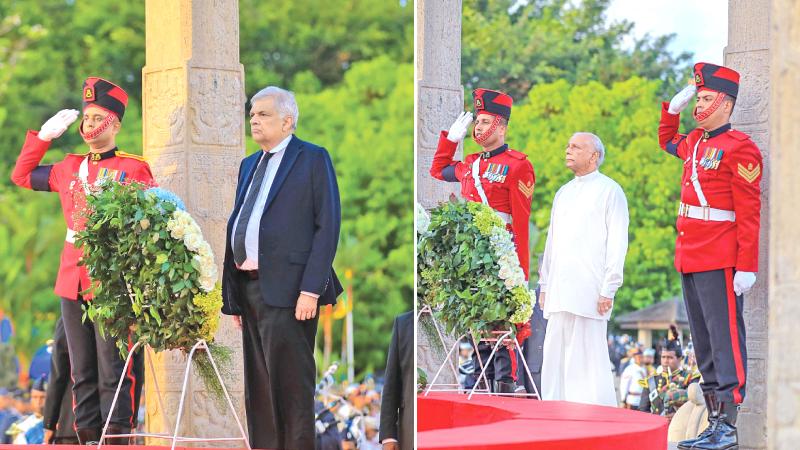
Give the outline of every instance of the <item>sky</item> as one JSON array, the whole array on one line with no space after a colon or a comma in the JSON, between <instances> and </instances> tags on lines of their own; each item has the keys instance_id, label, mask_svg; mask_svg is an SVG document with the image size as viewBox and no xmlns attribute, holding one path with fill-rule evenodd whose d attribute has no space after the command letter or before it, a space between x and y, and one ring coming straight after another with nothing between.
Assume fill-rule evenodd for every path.
<instances>
[{"instance_id":1,"label":"sky","mask_svg":"<svg viewBox=\"0 0 800 450\"><path fill-rule=\"evenodd\" d=\"M685 51L694 52L694 62L723 63L723 52L727 42L727 17L728 9L727 0L706 0L702 1L688 0L613 0L607 12L607 19L611 22L626 19L634 23L634 33L638 38L648 33L652 35L676 34L670 49L678 53Z\"/></svg>"}]
</instances>

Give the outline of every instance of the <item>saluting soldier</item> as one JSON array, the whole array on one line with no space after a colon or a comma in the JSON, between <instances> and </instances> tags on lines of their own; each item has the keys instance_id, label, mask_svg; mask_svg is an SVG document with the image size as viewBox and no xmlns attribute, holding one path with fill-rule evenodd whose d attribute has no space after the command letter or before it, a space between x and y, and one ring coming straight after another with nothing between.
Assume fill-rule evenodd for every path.
<instances>
[{"instance_id":1,"label":"saluting soldier","mask_svg":"<svg viewBox=\"0 0 800 450\"><path fill-rule=\"evenodd\" d=\"M707 63L697 63L694 67L694 85L687 86L668 103L663 103L659 131L659 143L664 150L682 161L681 199L678 213L675 267L682 275L682 286L699 369L703 378L701 386L709 412L710 425L698 438L679 442L679 448L725 449L738 445L736 421L738 406L744 400L747 366L743 309L743 294L749 291L756 280L760 221L760 184L762 172L762 154L748 135L732 128L729 120L737 100L740 74L729 68ZM679 114L696 94L697 102L692 114L699 127L686 134L679 133Z\"/></svg>"},{"instance_id":2,"label":"saluting soldier","mask_svg":"<svg viewBox=\"0 0 800 450\"><path fill-rule=\"evenodd\" d=\"M85 208L87 186L105 179L121 182L136 181L148 184L154 184L150 168L143 158L119 151L115 143L128 100L126 92L114 83L98 77L89 77L84 81L82 93L83 109L79 131L89 149L88 153L67 155L62 161L49 165L39 165L52 140L61 136L78 117L79 111L72 109L62 110L46 122L38 132L29 130L11 177L15 184L32 190L58 192L67 229L55 291L61 299L61 311L68 344L73 390L73 407L78 437L81 445L99 441L102 427L108 415L112 417L107 434L128 434L135 427L143 378L142 353L137 354L123 381L115 411L109 411L113 397L124 368L124 363L112 339L104 339L90 321L82 322L82 307L92 296L80 294L91 286L86 267L78 264L83 251L74 245L75 234L84 228L85 222L81 215ZM106 444L128 444L129 438L106 439Z\"/></svg>"},{"instance_id":3,"label":"saluting soldier","mask_svg":"<svg viewBox=\"0 0 800 450\"><path fill-rule=\"evenodd\" d=\"M527 281L529 272L529 221L535 178L533 166L524 153L509 148L505 141L507 129L513 103L512 97L500 91L485 89L476 89L473 93L474 108L476 114L473 131L473 140L483 148L481 152L468 155L463 162L453 159L458 145L465 137L473 116L471 112L462 112L448 131L442 131L429 173L436 179L461 183L461 196L468 201L481 202L493 208L505 222L508 230L512 233L520 265ZM507 352L496 352L493 367L486 368L489 375L493 373L496 392L510 393L515 391L516 357L510 348ZM529 324L517 324L521 329L517 337L521 343L530 333ZM483 358L489 357L491 348L482 343L478 348Z\"/></svg>"}]
</instances>

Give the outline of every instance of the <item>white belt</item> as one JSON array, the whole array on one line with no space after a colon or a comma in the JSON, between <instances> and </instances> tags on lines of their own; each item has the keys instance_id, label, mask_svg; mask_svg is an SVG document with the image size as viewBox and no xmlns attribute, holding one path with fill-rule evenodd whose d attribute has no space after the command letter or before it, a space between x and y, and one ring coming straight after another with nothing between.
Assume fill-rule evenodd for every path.
<instances>
[{"instance_id":1,"label":"white belt","mask_svg":"<svg viewBox=\"0 0 800 450\"><path fill-rule=\"evenodd\" d=\"M507 224L511 224L512 222L512 218L510 214L508 213L497 211L495 209L495 213Z\"/></svg>"},{"instance_id":2,"label":"white belt","mask_svg":"<svg viewBox=\"0 0 800 450\"><path fill-rule=\"evenodd\" d=\"M680 202L678 214L680 216L706 221L720 221L718 222L726 221L735 222L735 211L724 210L708 207L700 207L687 204Z\"/></svg>"},{"instance_id":3,"label":"white belt","mask_svg":"<svg viewBox=\"0 0 800 450\"><path fill-rule=\"evenodd\" d=\"M65 239L65 241L70 243L73 244L75 243L75 236L77 232L76 231L71 229L67 229Z\"/></svg>"}]
</instances>

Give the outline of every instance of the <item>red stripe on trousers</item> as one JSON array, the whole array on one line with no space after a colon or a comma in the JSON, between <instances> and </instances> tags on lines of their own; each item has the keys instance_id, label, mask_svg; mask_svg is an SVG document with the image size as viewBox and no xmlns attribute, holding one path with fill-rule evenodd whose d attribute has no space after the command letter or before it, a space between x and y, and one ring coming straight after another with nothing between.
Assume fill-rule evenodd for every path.
<instances>
[{"instance_id":1,"label":"red stripe on trousers","mask_svg":"<svg viewBox=\"0 0 800 450\"><path fill-rule=\"evenodd\" d=\"M744 385L745 381L745 376L738 334L737 315L737 304L732 282L733 278L733 272L732 268L726 268L725 273L726 291L728 303L728 320L735 367L738 384L733 391L734 403L741 404L743 400L741 393L741 389Z\"/></svg>"},{"instance_id":2,"label":"red stripe on trousers","mask_svg":"<svg viewBox=\"0 0 800 450\"><path fill-rule=\"evenodd\" d=\"M517 376L517 362L516 355L514 349L515 348L509 348L507 347L508 352L509 352L511 364L511 371L512 379L516 382L518 377Z\"/></svg>"},{"instance_id":3,"label":"red stripe on trousers","mask_svg":"<svg viewBox=\"0 0 800 450\"><path fill-rule=\"evenodd\" d=\"M129 421L131 429L133 427L133 416L138 413L135 409L135 390L137 381L132 371L134 363L135 357L136 356L132 356L126 375L126 377L130 380L131 384L130 390L131 408L131 416ZM128 336L128 351L130 354L133 344L130 333ZM109 410L109 415L113 414Z\"/></svg>"}]
</instances>

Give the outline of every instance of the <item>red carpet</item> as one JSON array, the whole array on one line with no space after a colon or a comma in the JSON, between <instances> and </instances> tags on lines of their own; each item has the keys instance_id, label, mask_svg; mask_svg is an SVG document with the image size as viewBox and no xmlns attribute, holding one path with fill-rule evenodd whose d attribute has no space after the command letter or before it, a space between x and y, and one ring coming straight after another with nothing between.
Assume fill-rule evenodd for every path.
<instances>
[{"instance_id":1,"label":"red carpet","mask_svg":"<svg viewBox=\"0 0 800 450\"><path fill-rule=\"evenodd\" d=\"M29 448L39 450L87 450L96 449L96 446L62 445L36 445ZM103 444L102 449L114 449L137 450L170 450L171 446L138 446L140 445L128 446L104 445ZM0 449L5 450L25 450L28 446L10 445L7 446L0 444ZM197 450L197 447L190 447L176 446L175 449L186 450ZM244 447L242 443L242 446L229 449L216 447L215 450L240 450Z\"/></svg>"},{"instance_id":2,"label":"red carpet","mask_svg":"<svg viewBox=\"0 0 800 450\"><path fill-rule=\"evenodd\" d=\"M477 449L596 450L666 450L668 423L664 418L650 414L630 410L573 403L477 395L468 401L466 395L450 393L432 393L427 396L418 395L418 428L417 441L419 449Z\"/></svg>"}]
</instances>

